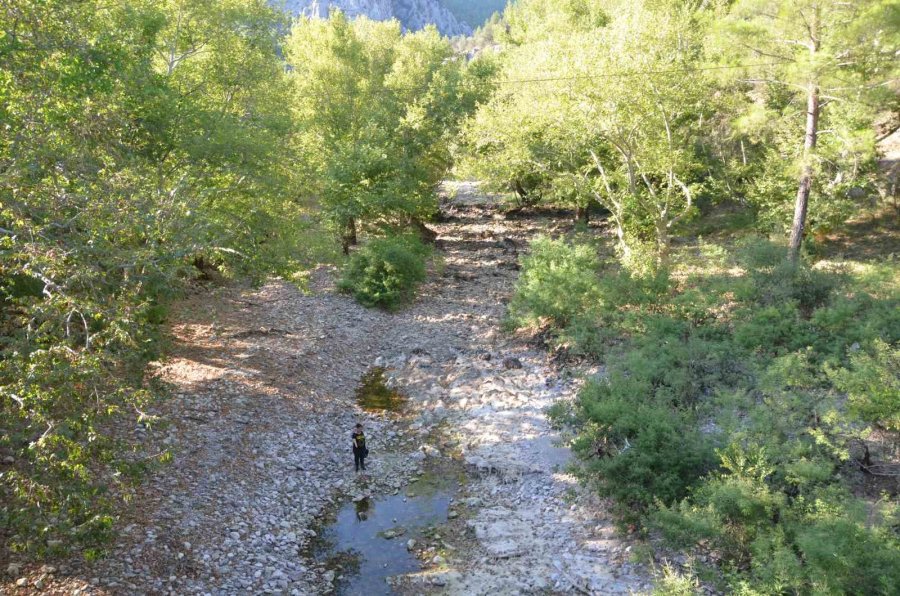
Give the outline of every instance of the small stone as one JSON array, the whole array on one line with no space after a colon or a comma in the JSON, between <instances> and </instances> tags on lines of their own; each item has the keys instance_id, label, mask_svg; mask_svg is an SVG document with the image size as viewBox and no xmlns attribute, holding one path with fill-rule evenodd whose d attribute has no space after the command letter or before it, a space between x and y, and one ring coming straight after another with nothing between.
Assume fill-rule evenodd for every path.
<instances>
[{"instance_id":1,"label":"small stone","mask_svg":"<svg viewBox=\"0 0 900 596\"><path fill-rule=\"evenodd\" d=\"M411 551L415 549L417 543L415 539L409 539L407 542L406 547L408 551Z\"/></svg>"},{"instance_id":2,"label":"small stone","mask_svg":"<svg viewBox=\"0 0 900 596\"><path fill-rule=\"evenodd\" d=\"M503 367L508 370L513 369L523 369L523 364L518 358L510 357L503 360Z\"/></svg>"},{"instance_id":3,"label":"small stone","mask_svg":"<svg viewBox=\"0 0 900 596\"><path fill-rule=\"evenodd\" d=\"M8 564L6 569L6 573L11 576L15 576L19 574L21 570L21 564L15 563Z\"/></svg>"},{"instance_id":4,"label":"small stone","mask_svg":"<svg viewBox=\"0 0 900 596\"><path fill-rule=\"evenodd\" d=\"M436 565L441 565L445 563L446 561L443 556L437 555L432 559L432 563Z\"/></svg>"},{"instance_id":5,"label":"small stone","mask_svg":"<svg viewBox=\"0 0 900 596\"><path fill-rule=\"evenodd\" d=\"M1 459L3 463L9 465L15 463L15 458L11 456L5 456Z\"/></svg>"},{"instance_id":6,"label":"small stone","mask_svg":"<svg viewBox=\"0 0 900 596\"><path fill-rule=\"evenodd\" d=\"M448 512L448 519L454 519L458 517L458 512L454 510L452 510Z\"/></svg>"},{"instance_id":7,"label":"small stone","mask_svg":"<svg viewBox=\"0 0 900 596\"><path fill-rule=\"evenodd\" d=\"M23 578L19 578L16 582L16 586L21 587L25 587L28 583L28 579L24 577Z\"/></svg>"}]
</instances>

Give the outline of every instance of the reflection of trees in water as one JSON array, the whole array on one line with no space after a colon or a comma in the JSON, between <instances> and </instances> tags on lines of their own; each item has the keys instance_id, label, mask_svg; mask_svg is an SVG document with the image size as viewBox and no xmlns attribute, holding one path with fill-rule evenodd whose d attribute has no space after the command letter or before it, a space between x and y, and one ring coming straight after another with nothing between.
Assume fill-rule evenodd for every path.
<instances>
[{"instance_id":1,"label":"reflection of trees in water","mask_svg":"<svg viewBox=\"0 0 900 596\"><path fill-rule=\"evenodd\" d=\"M367 498L365 498L355 502L355 509L357 520L360 522L366 521L372 508L372 502Z\"/></svg>"},{"instance_id":2,"label":"reflection of trees in water","mask_svg":"<svg viewBox=\"0 0 900 596\"><path fill-rule=\"evenodd\" d=\"M346 576L351 576L360 573L361 562L363 558L362 553L354 549L350 549L339 552L333 554L322 561L322 565L327 569L335 572L336 576L345 576L344 581L346 581ZM337 580L338 583L343 580Z\"/></svg>"},{"instance_id":3,"label":"reflection of trees in water","mask_svg":"<svg viewBox=\"0 0 900 596\"><path fill-rule=\"evenodd\" d=\"M365 411L389 411L394 412L403 410L407 399L405 395L399 391L388 387L385 367L374 367L363 375L356 393L356 401Z\"/></svg>"}]
</instances>

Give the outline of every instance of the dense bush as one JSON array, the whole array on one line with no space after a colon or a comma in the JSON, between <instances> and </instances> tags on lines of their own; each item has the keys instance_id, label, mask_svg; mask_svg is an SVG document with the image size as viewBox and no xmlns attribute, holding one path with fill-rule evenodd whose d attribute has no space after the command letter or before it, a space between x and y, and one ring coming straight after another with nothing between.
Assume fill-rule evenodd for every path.
<instances>
[{"instance_id":1,"label":"dense bush","mask_svg":"<svg viewBox=\"0 0 900 596\"><path fill-rule=\"evenodd\" d=\"M587 384L573 403L553 408L553 418L574 432L581 476L605 495L614 497L621 522L640 523L681 547L700 550L716 565L723 590L747 594L798 593L889 594L897 582L900 554L896 533L896 511L891 505L854 494L846 480L854 474L854 454L875 426L896 434L900 404L897 313L900 298L888 282L871 283L869 273L856 275L841 269L785 264L783 248L756 240L720 252L708 269L687 258L684 276L678 270L664 283L612 270L596 275L596 262L573 262L577 288L591 288L592 317L553 317L560 338L588 338L581 349L605 360L607 376ZM557 312L567 312L566 294L542 260L525 260L524 284L512 305L544 305L533 296L558 296ZM575 307L583 311L582 293L570 289ZM714 272L741 269L742 276Z\"/></svg>"},{"instance_id":2,"label":"dense bush","mask_svg":"<svg viewBox=\"0 0 900 596\"><path fill-rule=\"evenodd\" d=\"M746 594L814 593L833 594L892 594L900 579L900 544L882 517L874 527L866 515L870 512L839 491L820 489L805 499L791 498L783 492L776 490L764 478L729 469L727 474L709 480L676 508L662 508L653 514L653 524L661 529L673 543L688 547L701 543L703 549L734 570L746 569L747 576L734 582L735 591Z\"/></svg>"},{"instance_id":3,"label":"dense bush","mask_svg":"<svg viewBox=\"0 0 900 596\"><path fill-rule=\"evenodd\" d=\"M530 252L523 260L522 272L517 282L515 295L510 305L509 314L511 321L517 326L540 325L548 321L559 327L565 327L577 318L583 317L596 310L600 298L597 275L599 268L599 259L594 248L588 245L571 243L563 239L552 239L548 237L539 237L530 244Z\"/></svg>"},{"instance_id":4,"label":"dense bush","mask_svg":"<svg viewBox=\"0 0 900 596\"><path fill-rule=\"evenodd\" d=\"M344 269L343 276L339 284L341 290L351 294L363 305L395 309L412 298L416 288L426 278L426 263L430 250L418 238L409 235L374 238L365 244L351 256Z\"/></svg>"},{"instance_id":5,"label":"dense bush","mask_svg":"<svg viewBox=\"0 0 900 596\"><path fill-rule=\"evenodd\" d=\"M870 353L863 351L851 353L849 368L826 369L835 387L848 395L850 411L863 420L894 432L900 431L900 349L890 346L882 340L874 340L870 347Z\"/></svg>"},{"instance_id":6,"label":"dense bush","mask_svg":"<svg viewBox=\"0 0 900 596\"><path fill-rule=\"evenodd\" d=\"M693 429L689 417L678 411L655 403L652 397L641 391L640 384L624 378L614 378L609 381L589 384L578 396L578 416L587 423L573 448L587 463L582 471L603 495L615 498L622 521L635 522L656 501L670 503L684 497L689 487L713 465L712 442Z\"/></svg>"}]
</instances>

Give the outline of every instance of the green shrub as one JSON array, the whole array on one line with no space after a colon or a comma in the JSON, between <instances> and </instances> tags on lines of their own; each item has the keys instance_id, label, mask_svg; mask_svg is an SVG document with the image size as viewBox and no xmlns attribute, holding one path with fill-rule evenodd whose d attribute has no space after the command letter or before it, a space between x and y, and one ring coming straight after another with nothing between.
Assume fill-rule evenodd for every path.
<instances>
[{"instance_id":1,"label":"green shrub","mask_svg":"<svg viewBox=\"0 0 900 596\"><path fill-rule=\"evenodd\" d=\"M848 518L830 516L826 519L798 528L797 545L805 563L810 592L835 594L886 595L896 594L900 586L900 544L895 537L885 532L873 531Z\"/></svg>"},{"instance_id":2,"label":"green shrub","mask_svg":"<svg viewBox=\"0 0 900 596\"><path fill-rule=\"evenodd\" d=\"M749 570L750 582L740 574L733 576L732 591L736 593L772 594L793 593L840 594L892 594L900 573L900 546L889 530L865 528L865 508L860 508L840 491L820 490L808 499L791 499L771 486L765 478L731 472L708 480L676 507L663 507L652 514L651 521L672 544L684 547L700 543L736 568Z\"/></svg>"},{"instance_id":3,"label":"green shrub","mask_svg":"<svg viewBox=\"0 0 900 596\"><path fill-rule=\"evenodd\" d=\"M431 251L417 237L410 235L372 239L353 254L344 269L343 276L339 283L339 288L343 291L352 294L361 304L371 307L381 307L391 310L412 299L418 285L426 279L426 261Z\"/></svg>"},{"instance_id":4,"label":"green shrub","mask_svg":"<svg viewBox=\"0 0 900 596\"><path fill-rule=\"evenodd\" d=\"M878 506L852 496L842 473L851 454L851 441L868 431L860 422L894 431L900 429L900 376L898 298L890 277L879 271L879 280L787 263L783 246L754 240L731 253L713 251L718 271L731 262L747 272L738 278L705 271L685 277L666 274L635 276L622 269L580 279L578 288L589 287L569 303L563 279L539 285L543 317L559 326L559 334L587 352L603 357L608 377L601 383L587 383L573 404L553 409L553 420L574 430L580 473L600 494L613 498L618 522L656 527L674 545L707 554L719 567L713 576L727 592L749 596L775 594L896 594L898 550L895 521ZM690 593L692 579L672 576L666 588L675 593ZM589 310L583 296L597 296Z\"/></svg>"},{"instance_id":5,"label":"green shrub","mask_svg":"<svg viewBox=\"0 0 900 596\"><path fill-rule=\"evenodd\" d=\"M779 305L789 301L796 303L804 313L809 313L814 309L827 304L836 290L845 282L844 278L836 273L816 270L803 263L795 264L785 260L783 247L772 243L757 240L743 245L736 255L736 262L748 271L745 282L738 285L737 298L764 306Z\"/></svg>"},{"instance_id":6,"label":"green shrub","mask_svg":"<svg viewBox=\"0 0 900 596\"><path fill-rule=\"evenodd\" d=\"M623 521L634 522L656 501L669 503L684 497L690 487L714 466L712 441L697 431L689 416L639 397L644 394L639 384L628 378L614 378L608 383L589 383L578 396L577 411L579 417L585 424L573 448L585 461L585 472L603 495L612 497L618 502L618 509Z\"/></svg>"},{"instance_id":7,"label":"green shrub","mask_svg":"<svg viewBox=\"0 0 900 596\"><path fill-rule=\"evenodd\" d=\"M653 590L650 596L692 596L695 594L702 594L698 580L689 574L684 574L667 563L663 568L662 572L662 576L658 578Z\"/></svg>"},{"instance_id":8,"label":"green shrub","mask_svg":"<svg viewBox=\"0 0 900 596\"><path fill-rule=\"evenodd\" d=\"M564 328L598 307L600 298L598 283L599 260L593 247L586 244L575 244L546 237L540 237L531 242L530 253L522 260L522 269L509 310L510 319L515 326L520 327L537 324L548 320L558 327Z\"/></svg>"},{"instance_id":9,"label":"green shrub","mask_svg":"<svg viewBox=\"0 0 900 596\"><path fill-rule=\"evenodd\" d=\"M893 431L900 431L900 349L894 348L879 340L875 340L867 351L861 351L851 354L849 368L826 369L836 388L848 394L850 411L862 420Z\"/></svg>"},{"instance_id":10,"label":"green shrub","mask_svg":"<svg viewBox=\"0 0 900 596\"><path fill-rule=\"evenodd\" d=\"M809 341L807 326L801 317L795 303L791 302L785 302L780 304L750 309L746 312L746 321L737 324L734 333L736 343L747 350L773 355L788 352L806 346Z\"/></svg>"}]
</instances>

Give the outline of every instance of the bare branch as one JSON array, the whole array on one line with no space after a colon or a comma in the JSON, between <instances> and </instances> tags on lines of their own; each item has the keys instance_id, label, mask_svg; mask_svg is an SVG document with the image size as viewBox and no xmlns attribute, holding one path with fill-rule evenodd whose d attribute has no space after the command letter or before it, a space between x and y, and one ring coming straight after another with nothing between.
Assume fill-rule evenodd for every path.
<instances>
[{"instance_id":1,"label":"bare branch","mask_svg":"<svg viewBox=\"0 0 900 596\"><path fill-rule=\"evenodd\" d=\"M673 173L672 175L674 180L682 190L686 198L686 204L684 209L675 217L666 224L668 229L670 228L687 214L691 207L693 198L689 187L683 182Z\"/></svg>"},{"instance_id":2,"label":"bare branch","mask_svg":"<svg viewBox=\"0 0 900 596\"><path fill-rule=\"evenodd\" d=\"M20 397L16 395L11 393L7 393L8 396L19 405L20 409L25 409L25 405L24 400Z\"/></svg>"}]
</instances>

